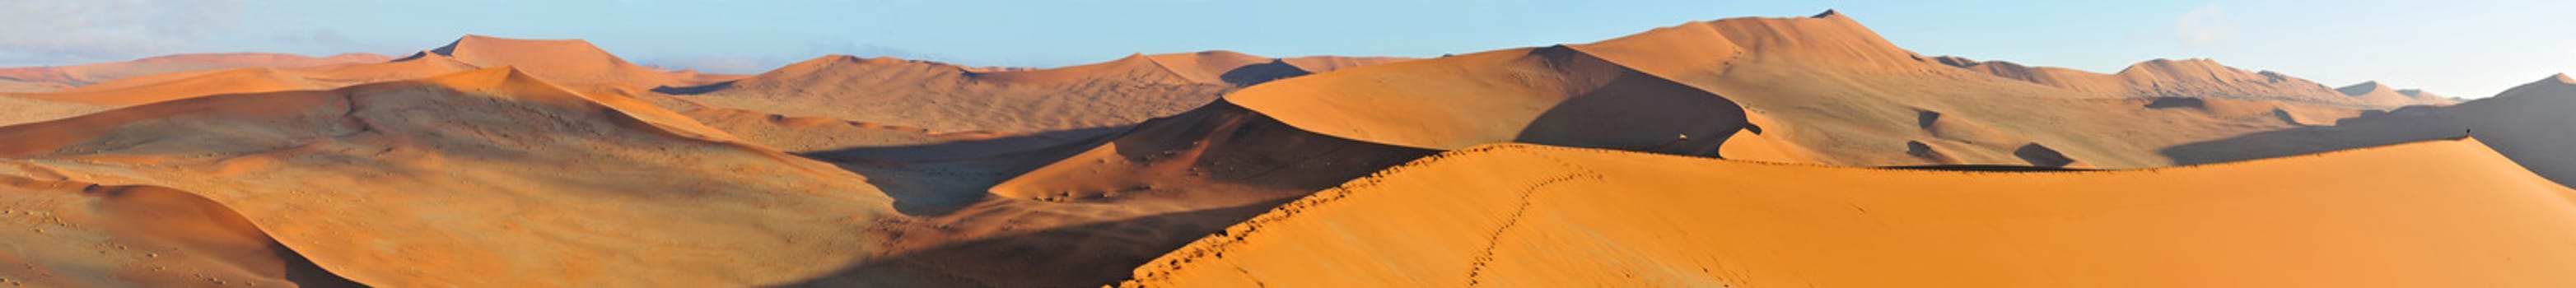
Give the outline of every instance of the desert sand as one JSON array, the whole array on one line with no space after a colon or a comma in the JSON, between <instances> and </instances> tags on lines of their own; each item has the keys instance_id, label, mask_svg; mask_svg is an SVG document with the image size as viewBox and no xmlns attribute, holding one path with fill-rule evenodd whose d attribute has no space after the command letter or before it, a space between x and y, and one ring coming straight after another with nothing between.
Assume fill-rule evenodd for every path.
<instances>
[{"instance_id":1,"label":"desert sand","mask_svg":"<svg viewBox=\"0 0 2576 288\"><path fill-rule=\"evenodd\" d=\"M497 287L1049 287L1148 286L1882 286L1936 284L1943 286L2279 286L2315 283L2417 286L2566 286L2552 271L2572 266L2566 187L2576 159L2564 157L2576 81L2560 75L2488 99L2440 107L2445 97L2368 82L2338 90L2284 75L2227 67L2210 60L2156 60L2113 74L1915 54L1832 11L1812 17L1698 21L1592 43L1505 49L1424 59L1326 56L1273 58L1226 51L1130 55L1102 63L1053 68L977 67L919 60L826 56L749 76L639 66L581 40L527 40L471 35L403 58L143 72L83 83L0 82L41 93L0 94L0 208L1 214L0 265L0 282L58 286L338 285Z\"/></svg>"},{"instance_id":2,"label":"desert sand","mask_svg":"<svg viewBox=\"0 0 2576 288\"><path fill-rule=\"evenodd\" d=\"M1122 287L1348 287L1352 286L1681 287L2099 286L2118 287L2223 286L2576 286L2563 269L2576 264L2576 248L2563 244L2575 234L2576 208L2568 205L2572 191L2531 175L2472 140L2441 140L2307 156L2216 165L2138 170L2059 172L1982 172L1874 169L1746 162L1519 144L1480 146L1429 157L1286 205L1152 262Z\"/></svg>"}]
</instances>

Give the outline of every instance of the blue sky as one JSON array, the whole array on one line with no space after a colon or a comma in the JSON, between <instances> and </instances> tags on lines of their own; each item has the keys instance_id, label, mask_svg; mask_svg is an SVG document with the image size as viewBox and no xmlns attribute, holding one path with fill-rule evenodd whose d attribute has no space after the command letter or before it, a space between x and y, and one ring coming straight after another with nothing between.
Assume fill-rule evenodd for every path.
<instances>
[{"instance_id":1,"label":"blue sky","mask_svg":"<svg viewBox=\"0 0 2576 288\"><path fill-rule=\"evenodd\" d=\"M1790 17L1837 8L1906 48L1928 55L1953 55L2108 72L2151 58L2212 58L2240 68L2279 71L2337 86L2373 79L2451 96L2480 97L2557 72L2576 72L2576 17L2576 0L2335 1L2317 0L2118 1L1895 1L1437 0L944 0L458 0L420 1L273 0L0 0L0 66L56 65L119 60L170 53L255 51L318 54L353 52L400 54L435 47L466 33L523 38L584 38L638 63L746 74L829 53L922 58L972 65L1050 67L1109 60L1131 53L1161 53L1224 49L1269 56L1338 55L1430 56L1516 47L1589 42L1691 21L1750 16Z\"/></svg>"}]
</instances>

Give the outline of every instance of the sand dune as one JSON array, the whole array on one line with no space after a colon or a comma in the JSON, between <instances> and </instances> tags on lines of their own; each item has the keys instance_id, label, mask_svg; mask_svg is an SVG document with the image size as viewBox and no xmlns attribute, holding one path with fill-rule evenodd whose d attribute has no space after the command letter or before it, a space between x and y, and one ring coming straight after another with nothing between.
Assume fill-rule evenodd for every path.
<instances>
[{"instance_id":1,"label":"sand dune","mask_svg":"<svg viewBox=\"0 0 2576 288\"><path fill-rule=\"evenodd\" d=\"M644 88L697 85L678 75L630 63L582 40L575 39L559 40L537 40L504 38L476 35L467 35L446 46L428 50L426 54L443 56L480 67L513 66L545 80L574 85L618 84Z\"/></svg>"},{"instance_id":2,"label":"sand dune","mask_svg":"<svg viewBox=\"0 0 2576 288\"><path fill-rule=\"evenodd\" d=\"M638 66L580 40L524 40L472 35L404 58L125 75L80 86L0 79L0 88L51 91L1 95L0 208L45 213L0 213L0 240L1 284L130 286L285 285L464 286L1094 287L1133 277L1130 286L1899 286L2310 285L2565 286L2552 270L2569 266L2567 190L2523 170L2568 183L2576 163L2565 151L2576 82L2563 75L2458 106L2370 110L2446 99L2369 82L2339 90L2272 72L2250 72L2199 59L2150 61L2113 74L1914 54L1831 11L1808 18L1733 18L1689 23L1605 41L1417 59L1319 56L1274 58L1224 51L1129 56L1108 62L1048 69L973 67L897 58L822 57L751 76ZM2284 158L2145 170L2069 171L2063 168L2138 168Z\"/></svg>"},{"instance_id":3,"label":"sand dune","mask_svg":"<svg viewBox=\"0 0 2576 288\"><path fill-rule=\"evenodd\" d=\"M1236 87L1205 67L1242 64L1252 60L1241 54L1217 53L1210 56L1158 56L1189 65L1182 71L1168 68L1154 56L1136 55L1104 63L1049 69L981 72L962 66L927 61L829 56L801 62L745 79L704 87L670 90L714 106L800 116L818 116L868 122L922 127L941 132L989 131L1000 132L1033 132L1128 125L1153 117L1173 115L1206 103Z\"/></svg>"},{"instance_id":4,"label":"sand dune","mask_svg":"<svg viewBox=\"0 0 2576 288\"><path fill-rule=\"evenodd\" d=\"M2576 186L2576 148L2567 144L2576 142L2576 115L2566 112L2576 108L2576 80L2560 74L2510 89L2498 95L2445 107L2415 107L2338 121L2331 126L2311 127L2265 132L2176 146L2160 151L2185 163L2202 163L2259 158L2283 157L2415 141L2474 135L2496 151L2536 173L2562 184Z\"/></svg>"},{"instance_id":5,"label":"sand dune","mask_svg":"<svg viewBox=\"0 0 2576 288\"><path fill-rule=\"evenodd\" d=\"M150 186L102 186L86 183L29 180L15 177L0 177L0 238L8 239L0 248L0 285L40 287L98 287L123 286L174 287L289 287L364 287L320 270L293 252L284 249L244 218L219 204L186 192Z\"/></svg>"},{"instance_id":6,"label":"sand dune","mask_svg":"<svg viewBox=\"0 0 2576 288\"><path fill-rule=\"evenodd\" d=\"M2576 286L2561 269L2576 264L2576 248L2563 244L2576 237L2576 210L2565 204L2574 192L2534 177L2472 140L2442 140L2322 155L2218 165L2127 171L2053 172L1983 172L1892 170L1769 164L1515 144L1475 147L1431 157L1284 206L1142 266L1124 287L1579 286L1667 287L2084 286Z\"/></svg>"},{"instance_id":7,"label":"sand dune","mask_svg":"<svg viewBox=\"0 0 2576 288\"><path fill-rule=\"evenodd\" d=\"M1819 18L1739 18L1686 24L1589 44L1489 52L1360 67L1258 85L1227 96L1229 100L1299 128L1338 137L1417 148L1450 149L1489 143L1515 142L1702 155L1718 154L1738 131L1760 136L1765 151L1797 151L1774 160L1853 166L1982 165L2134 167L2167 167L2177 162L2155 151L2175 145L2324 123L2361 113L2357 110L2266 101L2193 98L2187 106L2165 98L2082 97L2064 89L1991 76L1936 63L1896 47L1845 16L1830 13ZM1742 125L1751 118L1765 118L1774 125ZM1619 97L1582 97L1586 92ZM1937 122L1927 122L1925 115L1940 115Z\"/></svg>"},{"instance_id":8,"label":"sand dune","mask_svg":"<svg viewBox=\"0 0 2576 288\"><path fill-rule=\"evenodd\" d=\"M1485 143L1518 142L1570 146L1651 150L1678 154L1715 156L1720 143L1749 126L1742 109L1726 98L1614 64L1565 47L1506 50L1365 67L1258 86L1230 95L1226 99L1306 130L1349 139L1425 149L1453 149ZM1518 79L1522 81L1492 81L1488 79Z\"/></svg>"},{"instance_id":9,"label":"sand dune","mask_svg":"<svg viewBox=\"0 0 2576 288\"><path fill-rule=\"evenodd\" d=\"M341 54L318 58L299 55L271 53L211 53L207 54L186 54L155 57L128 61L52 67L34 67L0 68L0 80L11 80L58 85L62 87L81 86L138 76L187 72L208 71L241 68L286 68L351 63L367 63L387 61L392 58L382 55L359 53ZM15 91L20 92L39 92L35 91Z\"/></svg>"},{"instance_id":10,"label":"sand dune","mask_svg":"<svg viewBox=\"0 0 2576 288\"><path fill-rule=\"evenodd\" d=\"M334 90L229 95L162 102L45 123L0 128L0 137L23 140L0 145L0 175L62 181L167 187L194 193L232 209L323 269L362 283L385 286L691 286L806 285L1070 287L1113 282L1132 266L1292 198L1431 152L1313 136L1235 108L1143 125L1103 150L1188 157L1139 157L1135 164L1171 172L1092 180L1076 175L1041 174L1014 186L1049 190L1087 188L1087 181L1128 181L1158 188L1120 191L1127 197L1037 199L1008 188L1002 196L986 189L1021 173L1094 147L1054 145L980 159L909 162L899 159L829 165L753 144L675 113L611 93L577 93L513 69L494 68L418 80L362 85ZM749 120L791 127L840 127L918 132L822 119L769 118L764 114ZM918 139L930 146L979 145L1008 139ZM1230 145L1233 139L1302 141L1290 146ZM862 153L843 150L816 152L818 159ZM1300 155L1345 155L1355 160L1319 160Z\"/></svg>"},{"instance_id":11,"label":"sand dune","mask_svg":"<svg viewBox=\"0 0 2576 288\"><path fill-rule=\"evenodd\" d=\"M27 140L0 144L0 174L121 185L151 185L193 192L231 208L327 270L360 282L388 286L556 286L611 285L735 286L798 281L887 250L863 238L884 236L867 231L887 215L887 198L844 170L739 142L678 115L631 100L577 94L511 69L487 69L421 80L357 86L337 90L221 96L174 101L117 110L55 122L0 128L0 137Z\"/></svg>"},{"instance_id":12,"label":"sand dune","mask_svg":"<svg viewBox=\"0 0 2576 288\"><path fill-rule=\"evenodd\" d=\"M2252 72L2223 65L2210 59L2156 59L2135 64L2113 74L2104 74L2057 67L2032 67L2004 61L1978 61L1952 56L1945 56L1931 60L1938 63L2007 78L2076 91L2078 96L2118 98L2177 97L2253 100L2273 100L2295 103L2379 109L2418 105L2445 105L2451 102L2441 97L2416 97L2409 95L2398 97L2375 96L2365 97L2360 92L2335 89L2307 80L2270 71Z\"/></svg>"},{"instance_id":13,"label":"sand dune","mask_svg":"<svg viewBox=\"0 0 2576 288\"><path fill-rule=\"evenodd\" d=\"M2360 101L2374 105L2389 106L2430 105L2445 105L2456 104L2454 100L2418 90L2408 89L2396 89L2376 81L2368 81L2363 83L2337 88L2336 91Z\"/></svg>"}]
</instances>

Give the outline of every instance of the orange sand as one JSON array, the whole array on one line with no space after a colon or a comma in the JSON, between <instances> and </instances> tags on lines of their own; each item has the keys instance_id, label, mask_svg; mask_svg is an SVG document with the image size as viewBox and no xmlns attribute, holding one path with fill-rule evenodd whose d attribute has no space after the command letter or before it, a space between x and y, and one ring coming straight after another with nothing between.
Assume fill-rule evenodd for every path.
<instances>
[{"instance_id":1,"label":"orange sand","mask_svg":"<svg viewBox=\"0 0 2576 288\"><path fill-rule=\"evenodd\" d=\"M2576 285L2564 268L2576 266L2574 192L2532 176L2473 140L2445 140L2284 159L2166 169L2080 172L1969 172L1892 170L1768 164L1526 145L1480 146L1429 158L1298 201L1190 245L1138 270L1126 287L1425 287L1498 286L1553 287L1878 287L1905 286L2014 287L2051 286L2167 287L2398 286L2552 287Z\"/></svg>"}]
</instances>

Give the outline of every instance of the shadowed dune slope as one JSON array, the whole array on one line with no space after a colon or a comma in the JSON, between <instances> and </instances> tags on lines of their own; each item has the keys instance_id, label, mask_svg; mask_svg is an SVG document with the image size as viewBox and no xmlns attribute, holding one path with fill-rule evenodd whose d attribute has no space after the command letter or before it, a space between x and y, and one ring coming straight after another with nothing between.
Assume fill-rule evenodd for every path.
<instances>
[{"instance_id":1,"label":"shadowed dune slope","mask_svg":"<svg viewBox=\"0 0 2576 288\"><path fill-rule=\"evenodd\" d=\"M739 141L680 116L630 99L574 93L505 67L409 81L356 86L344 89L195 98L115 110L59 121L0 128L0 153L0 174L57 181L168 187L195 193L230 208L321 267L353 280L378 286L734 286L779 284L805 279L885 253L882 237L891 201L855 174Z\"/></svg>"},{"instance_id":2,"label":"shadowed dune slope","mask_svg":"<svg viewBox=\"0 0 2576 288\"><path fill-rule=\"evenodd\" d=\"M2186 163L2202 163L2311 154L2339 150L2472 135L2498 152L2532 171L2562 184L2576 186L2576 146L2571 146L2576 140L2576 110L2576 80L2561 74L2510 89L2495 96L2444 107L2414 107L2342 120L2332 125L2263 132L2172 147L2159 151Z\"/></svg>"},{"instance_id":3,"label":"shadowed dune slope","mask_svg":"<svg viewBox=\"0 0 2576 288\"><path fill-rule=\"evenodd\" d=\"M1125 278L1131 269L1182 245L1291 200L1434 152L1337 138L1300 130L1251 111L1221 101L1180 115L1150 120L1090 144L957 160L925 161L863 161L843 164L866 175L897 198L899 209L929 216L924 220L945 229L903 232L906 237L980 239L913 252L807 283L819 287L847 287L852 285L1030 287L1095 287ZM973 149L982 142L924 146L924 150ZM826 160L863 152L812 153Z\"/></svg>"},{"instance_id":4,"label":"shadowed dune slope","mask_svg":"<svg viewBox=\"0 0 2576 288\"><path fill-rule=\"evenodd\" d=\"M2135 286L2576 286L2562 268L2576 265L2576 210L2569 190L2530 175L2472 140L2441 140L2319 155L2218 165L2138 170L2054 172L1976 172L1901 170L1770 164L1516 144L1481 146L1430 157L1286 205L1142 266L1124 287L1310 287L1619 286L1626 287Z\"/></svg>"},{"instance_id":5,"label":"shadowed dune slope","mask_svg":"<svg viewBox=\"0 0 2576 288\"><path fill-rule=\"evenodd\" d=\"M286 250L237 213L199 196L166 188L143 186L101 186L87 183L46 181L0 176L0 240L0 266L0 285L44 287L221 287L362 287L313 266L294 252Z\"/></svg>"},{"instance_id":6,"label":"shadowed dune slope","mask_svg":"<svg viewBox=\"0 0 2576 288\"><path fill-rule=\"evenodd\" d=\"M342 54L319 58L299 55L270 53L210 53L206 54L182 54L139 59L130 61L49 67L34 67L0 68L0 79L53 84L63 87L81 86L138 76L245 68L285 68L339 64L384 62L393 58L384 55L357 53Z\"/></svg>"}]
</instances>

